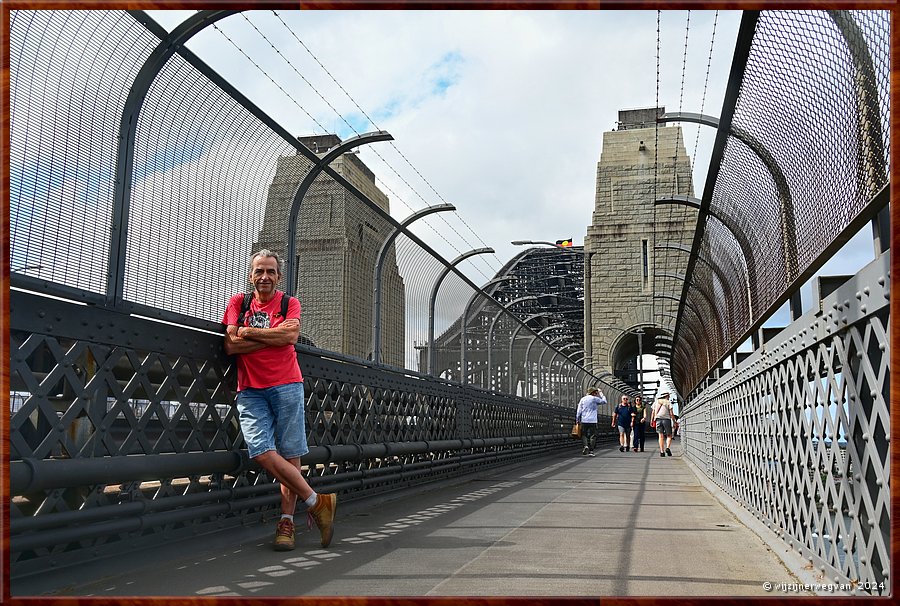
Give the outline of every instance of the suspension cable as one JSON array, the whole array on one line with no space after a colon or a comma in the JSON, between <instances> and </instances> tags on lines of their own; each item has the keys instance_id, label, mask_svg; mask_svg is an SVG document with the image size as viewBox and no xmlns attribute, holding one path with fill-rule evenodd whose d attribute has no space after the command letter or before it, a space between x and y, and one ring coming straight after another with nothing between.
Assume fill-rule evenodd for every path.
<instances>
[{"instance_id":1,"label":"suspension cable","mask_svg":"<svg viewBox=\"0 0 900 606\"><path fill-rule=\"evenodd\" d=\"M710 72L717 25L717 20L719 11L715 11L707 66L703 89L702 98L699 112L702 116L704 110ZM699 144L700 126L698 126L696 132L695 144L692 158L691 167L695 166L697 152Z\"/></svg>"},{"instance_id":2,"label":"suspension cable","mask_svg":"<svg viewBox=\"0 0 900 606\"><path fill-rule=\"evenodd\" d=\"M657 283L656 260L657 254L656 250L657 216L657 206L655 202L658 196L657 192L658 176L658 162L659 122L654 120L654 162L653 185L653 218L654 228L652 231L653 243L652 260L652 270L653 276L651 306L651 317L656 323L656 299ZM654 112L658 113L659 108L660 76L660 26L661 10L657 9L656 52L656 92Z\"/></svg>"},{"instance_id":3,"label":"suspension cable","mask_svg":"<svg viewBox=\"0 0 900 606\"><path fill-rule=\"evenodd\" d=\"M688 9L686 19L685 34L683 55L683 59L679 100L678 112L681 113L683 109L683 101L685 86L689 35L691 11ZM676 137L675 151L673 173L673 189L672 196L678 195L678 162L679 144L680 138Z\"/></svg>"}]
</instances>

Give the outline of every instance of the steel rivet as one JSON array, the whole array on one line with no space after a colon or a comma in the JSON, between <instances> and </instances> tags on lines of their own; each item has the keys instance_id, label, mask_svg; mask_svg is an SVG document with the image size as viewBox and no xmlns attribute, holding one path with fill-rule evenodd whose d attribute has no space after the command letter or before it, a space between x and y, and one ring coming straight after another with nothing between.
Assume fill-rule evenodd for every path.
<instances>
[{"instance_id":1,"label":"steel rivet","mask_svg":"<svg viewBox=\"0 0 900 606\"><path fill-rule=\"evenodd\" d=\"M857 291L855 295L858 300L861 300L862 296L862 293L859 291Z\"/></svg>"},{"instance_id":2,"label":"steel rivet","mask_svg":"<svg viewBox=\"0 0 900 606\"><path fill-rule=\"evenodd\" d=\"M864 294L868 295L870 292L870 290L868 286L865 286L863 290Z\"/></svg>"}]
</instances>

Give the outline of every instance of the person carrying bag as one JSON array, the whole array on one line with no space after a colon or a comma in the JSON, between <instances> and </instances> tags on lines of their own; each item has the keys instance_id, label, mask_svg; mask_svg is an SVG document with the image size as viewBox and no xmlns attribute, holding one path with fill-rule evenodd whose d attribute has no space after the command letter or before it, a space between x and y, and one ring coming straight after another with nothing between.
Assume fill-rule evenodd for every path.
<instances>
[{"instance_id":1,"label":"person carrying bag","mask_svg":"<svg viewBox=\"0 0 900 606\"><path fill-rule=\"evenodd\" d=\"M598 406L608 403L605 397L596 387L592 387L587 390L587 395L582 398L578 405L576 413L576 425L579 429L581 436L583 448L582 455L593 457L596 443L597 432Z\"/></svg>"},{"instance_id":2,"label":"person carrying bag","mask_svg":"<svg viewBox=\"0 0 900 606\"><path fill-rule=\"evenodd\" d=\"M669 400L670 392L663 392L660 397L653 406L651 422L651 427L655 426L657 432L659 437L659 448L661 457L672 456L670 448L673 435L673 425L674 415L673 408Z\"/></svg>"}]
</instances>

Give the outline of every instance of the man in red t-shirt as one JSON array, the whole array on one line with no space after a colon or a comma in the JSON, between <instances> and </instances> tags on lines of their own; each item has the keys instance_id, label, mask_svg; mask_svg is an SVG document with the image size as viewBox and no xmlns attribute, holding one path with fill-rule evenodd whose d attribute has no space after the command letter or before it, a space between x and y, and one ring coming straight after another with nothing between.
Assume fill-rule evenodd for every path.
<instances>
[{"instance_id":1,"label":"man in red t-shirt","mask_svg":"<svg viewBox=\"0 0 900 606\"><path fill-rule=\"evenodd\" d=\"M264 249L251 256L249 280L254 290L249 309L238 326L244 295L236 294L229 300L222 321L226 327L225 352L237 357L238 383L237 405L243 435L251 458L281 482L282 516L277 525L274 547L278 551L294 549L294 528L293 517L298 496L304 501L310 518L315 521L320 531L322 547L327 547L332 539L336 494L316 494L300 472L300 457L309 452L306 438L303 382L294 346L299 336L301 307L298 299L290 298L285 317L281 315L283 293L275 288L281 277L279 258L274 252Z\"/></svg>"}]
</instances>

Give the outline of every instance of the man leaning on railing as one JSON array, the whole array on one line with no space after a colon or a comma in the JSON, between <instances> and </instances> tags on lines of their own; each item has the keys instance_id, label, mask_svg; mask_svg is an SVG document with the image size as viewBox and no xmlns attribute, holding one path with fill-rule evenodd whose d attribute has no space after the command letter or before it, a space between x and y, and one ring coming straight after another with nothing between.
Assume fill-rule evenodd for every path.
<instances>
[{"instance_id":1,"label":"man leaning on railing","mask_svg":"<svg viewBox=\"0 0 900 606\"><path fill-rule=\"evenodd\" d=\"M281 278L280 261L274 252L264 249L251 255L249 280L253 287L252 296L239 293L229 299L222 321L226 327L225 346L226 353L237 356L238 384L237 404L242 432L251 457L281 482L282 514L276 528L274 550L294 550L294 529L293 516L298 496L305 502L309 516L320 529L322 548L331 543L336 494L316 494L301 474L300 457L308 453L304 416L304 385L294 346L299 336L301 306L296 298L290 297L285 305L286 294L275 289Z\"/></svg>"}]
</instances>

